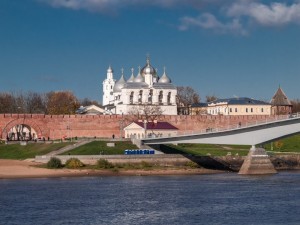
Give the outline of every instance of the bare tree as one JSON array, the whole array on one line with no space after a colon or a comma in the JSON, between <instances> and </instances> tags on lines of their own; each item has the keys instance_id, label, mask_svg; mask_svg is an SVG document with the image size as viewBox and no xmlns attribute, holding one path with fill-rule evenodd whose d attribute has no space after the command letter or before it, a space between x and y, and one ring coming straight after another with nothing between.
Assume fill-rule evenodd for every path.
<instances>
[{"instance_id":1,"label":"bare tree","mask_svg":"<svg viewBox=\"0 0 300 225\"><path fill-rule=\"evenodd\" d=\"M163 111L159 105L139 105L131 108L128 113L129 116L132 121L140 119L145 120L148 122L154 122L155 120L159 120L161 115L163 114Z\"/></svg>"},{"instance_id":2,"label":"bare tree","mask_svg":"<svg viewBox=\"0 0 300 225\"><path fill-rule=\"evenodd\" d=\"M206 102L210 102L214 101L218 99L215 95L207 95L206 98Z\"/></svg>"},{"instance_id":3,"label":"bare tree","mask_svg":"<svg viewBox=\"0 0 300 225\"><path fill-rule=\"evenodd\" d=\"M27 113L46 113L46 96L47 95L34 92L28 92L26 95L26 99Z\"/></svg>"},{"instance_id":4,"label":"bare tree","mask_svg":"<svg viewBox=\"0 0 300 225\"><path fill-rule=\"evenodd\" d=\"M198 93L191 87L178 86L177 89L177 100L178 114L190 114L190 107L192 104L199 103L200 101L200 97Z\"/></svg>"},{"instance_id":5,"label":"bare tree","mask_svg":"<svg viewBox=\"0 0 300 225\"><path fill-rule=\"evenodd\" d=\"M95 100L90 100L89 98L85 98L81 100L80 101L80 105L84 106L95 105L99 107L103 106L98 102Z\"/></svg>"},{"instance_id":6,"label":"bare tree","mask_svg":"<svg viewBox=\"0 0 300 225\"><path fill-rule=\"evenodd\" d=\"M296 100L291 100L292 108L292 113L295 113L300 112L300 99L294 99Z\"/></svg>"}]
</instances>

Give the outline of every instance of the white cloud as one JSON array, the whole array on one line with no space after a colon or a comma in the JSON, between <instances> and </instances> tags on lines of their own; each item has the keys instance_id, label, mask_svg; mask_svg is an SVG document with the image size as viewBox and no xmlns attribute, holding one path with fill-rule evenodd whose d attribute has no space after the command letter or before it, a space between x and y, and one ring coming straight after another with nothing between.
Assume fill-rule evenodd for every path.
<instances>
[{"instance_id":1,"label":"white cloud","mask_svg":"<svg viewBox=\"0 0 300 225\"><path fill-rule=\"evenodd\" d=\"M164 7L169 7L180 4L190 4L194 2L195 4L198 0L188 0L184 3L180 0L40 0L38 1L43 2L51 5L54 7L60 7L72 9L76 10L81 9L83 9L91 11L99 11L101 12L105 10L114 11L119 8L121 8L125 6L146 5L150 5ZM208 0L200 0L200 2L205 2Z\"/></svg>"},{"instance_id":2,"label":"white cloud","mask_svg":"<svg viewBox=\"0 0 300 225\"><path fill-rule=\"evenodd\" d=\"M243 35L247 34L247 33L242 26L239 20L240 19L235 18L227 23L223 23L220 21L213 15L209 13L205 13L195 18L191 17L184 17L180 19L181 23L178 29L183 31L188 29L191 27L197 27L205 29L212 30L219 33L234 33Z\"/></svg>"},{"instance_id":3,"label":"white cloud","mask_svg":"<svg viewBox=\"0 0 300 225\"><path fill-rule=\"evenodd\" d=\"M254 20L257 24L265 26L280 26L292 23L300 23L300 3L296 2L290 5L283 3L274 2L269 5L262 4L262 3L246 1L238 1L228 8L227 15L234 18L243 16L248 18Z\"/></svg>"},{"instance_id":4,"label":"white cloud","mask_svg":"<svg viewBox=\"0 0 300 225\"><path fill-rule=\"evenodd\" d=\"M194 27L202 29L211 30L218 33L232 33L246 35L249 29L249 24L254 24L266 27L283 26L291 24L300 24L300 0L289 0L288 3L284 0L222 0L36 0L50 5L54 7L58 7L67 8L75 10L85 10L103 13L108 13L115 12L125 7L135 7L138 9L139 6L152 6L166 8L179 8L188 7L200 13L198 17L185 16L179 19L180 23L177 28L180 30L187 30Z\"/></svg>"}]
</instances>

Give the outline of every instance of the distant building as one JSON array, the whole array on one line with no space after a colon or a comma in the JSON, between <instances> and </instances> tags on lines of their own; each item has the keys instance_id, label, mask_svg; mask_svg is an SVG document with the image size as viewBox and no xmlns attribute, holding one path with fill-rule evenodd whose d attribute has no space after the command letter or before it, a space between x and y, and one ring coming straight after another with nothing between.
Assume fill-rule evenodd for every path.
<instances>
[{"instance_id":1,"label":"distant building","mask_svg":"<svg viewBox=\"0 0 300 225\"><path fill-rule=\"evenodd\" d=\"M135 77L133 68L131 76L128 80L125 80L123 70L122 71L121 77L117 82L114 78L113 69L109 66L106 79L103 82L103 106L114 114L130 114L130 112L135 110L138 106L159 106L161 109L164 115L177 115L177 108L176 99L177 91L176 87L172 84L171 80L167 75L165 69L161 77L158 75L157 71L150 63L149 57L147 57L146 65L141 69L139 69L138 73Z\"/></svg>"},{"instance_id":2,"label":"distant building","mask_svg":"<svg viewBox=\"0 0 300 225\"><path fill-rule=\"evenodd\" d=\"M207 115L207 105L209 104L205 103L195 103L191 105L189 111L191 116L192 115Z\"/></svg>"},{"instance_id":3,"label":"distant building","mask_svg":"<svg viewBox=\"0 0 300 225\"><path fill-rule=\"evenodd\" d=\"M272 98L270 102L271 104L271 111L272 115L277 115L288 114L292 113L292 105L290 101L286 95L281 88L280 86Z\"/></svg>"},{"instance_id":4,"label":"distant building","mask_svg":"<svg viewBox=\"0 0 300 225\"><path fill-rule=\"evenodd\" d=\"M101 108L95 105L91 105L89 106L81 106L77 111L76 109L76 114L93 115L97 115L106 114L104 109Z\"/></svg>"},{"instance_id":5,"label":"distant building","mask_svg":"<svg viewBox=\"0 0 300 225\"><path fill-rule=\"evenodd\" d=\"M271 104L266 102L245 97L240 97L242 98L236 98L218 99L214 101L207 103L193 104L191 110L193 114L192 115L202 114L215 115L270 115L271 113Z\"/></svg>"},{"instance_id":6,"label":"distant building","mask_svg":"<svg viewBox=\"0 0 300 225\"><path fill-rule=\"evenodd\" d=\"M132 138L134 137L140 139L140 138L151 137L166 137L173 136L177 135L178 129L178 128L167 122L148 122L146 123L139 121L135 122L133 122L124 128L126 138Z\"/></svg>"}]
</instances>

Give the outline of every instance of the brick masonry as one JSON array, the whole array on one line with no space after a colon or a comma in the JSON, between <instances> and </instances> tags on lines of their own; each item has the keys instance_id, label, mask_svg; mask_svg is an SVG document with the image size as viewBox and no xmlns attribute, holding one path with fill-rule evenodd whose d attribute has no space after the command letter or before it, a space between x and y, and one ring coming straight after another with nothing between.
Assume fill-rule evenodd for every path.
<instances>
[{"instance_id":1,"label":"brick masonry","mask_svg":"<svg viewBox=\"0 0 300 225\"><path fill-rule=\"evenodd\" d=\"M39 136L52 139L59 139L63 137L111 137L114 133L116 138L119 138L121 133L120 130L129 124L135 119L129 116L115 115L54 115L32 114L0 114L0 138L5 139L9 130L17 124L24 124L33 128ZM179 129L179 132L185 132L198 131L209 128L218 128L227 127L230 125L238 126L239 122L243 125L250 122L259 121L263 121L272 117L273 116L212 116L208 115L186 116L181 115L175 116L169 116L165 115L160 117L159 121L165 121L170 123Z\"/></svg>"}]
</instances>

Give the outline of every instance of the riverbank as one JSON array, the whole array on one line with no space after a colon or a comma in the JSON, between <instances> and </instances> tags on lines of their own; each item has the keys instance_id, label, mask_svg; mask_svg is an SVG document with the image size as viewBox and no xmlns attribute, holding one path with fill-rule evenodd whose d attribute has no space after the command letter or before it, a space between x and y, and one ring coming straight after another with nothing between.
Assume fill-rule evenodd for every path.
<instances>
[{"instance_id":1,"label":"riverbank","mask_svg":"<svg viewBox=\"0 0 300 225\"><path fill-rule=\"evenodd\" d=\"M120 169L116 171L114 170L109 170L105 169L101 170L85 169L53 169L41 168L41 163L34 162L30 160L8 160L0 159L0 179L6 179L29 178L40 178L63 177L72 177L95 176L141 176L164 175L187 175L210 174L222 173L225 171L217 170L213 170L202 168L172 168L160 169L153 168L148 170L136 169L130 170Z\"/></svg>"}]
</instances>

